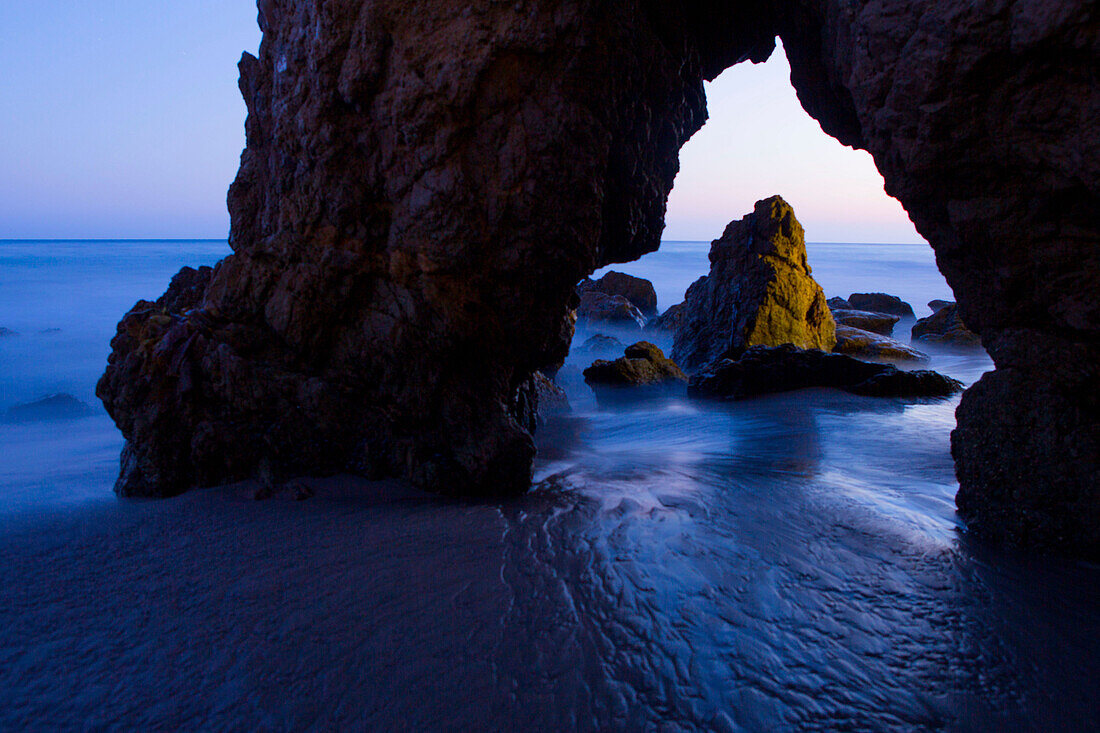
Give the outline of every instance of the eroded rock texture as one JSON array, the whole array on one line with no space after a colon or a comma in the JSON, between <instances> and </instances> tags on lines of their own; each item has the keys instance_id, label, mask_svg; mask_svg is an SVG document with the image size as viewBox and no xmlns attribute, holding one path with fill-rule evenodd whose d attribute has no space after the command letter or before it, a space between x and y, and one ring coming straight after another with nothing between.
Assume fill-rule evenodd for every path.
<instances>
[{"instance_id":1,"label":"eroded rock texture","mask_svg":"<svg viewBox=\"0 0 1100 733\"><path fill-rule=\"evenodd\" d=\"M232 255L220 264L194 303L140 303L123 320L99 394L128 441L119 492L156 496L270 472L278 476L340 472L402 475L431 490L459 494L513 493L527 489L534 446L515 397L535 370L562 360L573 331L567 316L576 282L603 264L631 260L657 247L680 146L706 119L701 78L741 58L763 59L771 52L773 31L740 11L707 26L721 37L720 62L703 53L694 15L671 5L626 2L457 3L398 0L263 0L258 4L264 37L258 59L244 55L240 86L248 106L247 147L229 197Z\"/></svg>"},{"instance_id":2,"label":"eroded rock texture","mask_svg":"<svg viewBox=\"0 0 1100 733\"><path fill-rule=\"evenodd\" d=\"M534 370L562 358L573 284L600 265L632 259L657 247L679 147L706 118L701 81L744 59L763 60L781 34L800 100L829 135L871 152L887 184L934 247L966 324L980 336L999 368L963 399L955 441L962 509L988 536L1020 537L1039 511L1060 529L1038 540L1095 548L1100 496L1084 450L1097 444L1100 347L1100 151L1100 38L1096 4L1085 0L960 3L953 0L788 0L736 3L641 0L449 3L432 0L261 0L264 39L259 56L241 62L241 87L249 107L248 146L229 198L234 254L221 264L191 310L141 303L123 322L99 393L129 442L122 490L158 495L255 474L262 464L284 473L397 473L436 490L458 493L514 492L525 488L534 444L514 414L513 397ZM995 401L1012 402L1034 419L1007 427L1011 452L986 439Z\"/></svg>"},{"instance_id":3,"label":"eroded rock texture","mask_svg":"<svg viewBox=\"0 0 1100 733\"><path fill-rule=\"evenodd\" d=\"M671 358L688 370L696 369L717 359L739 356L746 348L757 345L774 346L792 344L800 348L831 350L836 343L835 324L822 289L813 278L807 260L803 229L790 206L780 196L773 196L755 203L754 211L728 225L720 238L712 242L709 254L710 272L687 288L684 304L686 314L676 332Z\"/></svg>"}]
</instances>

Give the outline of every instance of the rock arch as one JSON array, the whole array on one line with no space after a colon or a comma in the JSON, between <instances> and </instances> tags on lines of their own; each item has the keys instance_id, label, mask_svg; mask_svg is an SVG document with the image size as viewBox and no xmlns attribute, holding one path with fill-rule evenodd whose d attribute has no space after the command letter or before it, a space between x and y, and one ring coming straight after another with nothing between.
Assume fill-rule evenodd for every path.
<instances>
[{"instance_id":1,"label":"rock arch","mask_svg":"<svg viewBox=\"0 0 1100 733\"><path fill-rule=\"evenodd\" d=\"M764 60L782 36L799 100L830 136L871 152L891 194L900 199L937 256L969 326L980 333L998 367L962 399L953 445L960 481L959 505L979 531L1004 539L1095 551L1100 544L1097 455L1100 450L1100 249L1099 18L1085 0L960 3L943 0L751 0L744 3L588 0L447 3L429 0L260 0L261 53L241 59L241 89L248 105L247 146L229 196L232 254L211 272L183 272L157 303L139 303L122 321L98 392L128 441L117 489L122 494L163 495L252 476L333 473L396 474L445 493L513 493L527 488L534 447L520 421L528 375L563 356L573 327L567 317L574 282L601 265L633 259L657 248L680 147L706 119L702 81L745 59Z\"/></svg>"}]
</instances>

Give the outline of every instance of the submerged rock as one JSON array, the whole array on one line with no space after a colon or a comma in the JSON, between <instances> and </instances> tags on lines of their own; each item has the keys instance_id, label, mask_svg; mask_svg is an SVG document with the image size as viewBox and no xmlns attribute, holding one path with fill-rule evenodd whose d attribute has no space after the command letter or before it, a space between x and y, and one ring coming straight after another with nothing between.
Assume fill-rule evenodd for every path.
<instances>
[{"instance_id":1,"label":"submerged rock","mask_svg":"<svg viewBox=\"0 0 1100 733\"><path fill-rule=\"evenodd\" d=\"M876 313L867 311L844 309L831 309L835 321L838 325L843 325L870 332L887 336L891 335L895 324L900 320L900 316L883 313Z\"/></svg>"},{"instance_id":2,"label":"submerged rock","mask_svg":"<svg viewBox=\"0 0 1100 733\"><path fill-rule=\"evenodd\" d=\"M586 383L593 387L633 387L656 386L687 381L686 375L675 362L665 357L664 353L655 345L649 342L642 341L627 347L624 356L613 361L597 360L583 372Z\"/></svg>"},{"instance_id":3,"label":"submerged rock","mask_svg":"<svg viewBox=\"0 0 1100 733\"><path fill-rule=\"evenodd\" d=\"M890 365L869 363L841 354L799 349L790 344L777 347L756 346L749 349L737 360L724 359L707 366L704 371L692 377L688 390L689 396L737 399L758 395L816 387L837 388L858 394L887 397L945 397L963 390L962 384L946 376L927 371L907 372Z\"/></svg>"},{"instance_id":4,"label":"submerged rock","mask_svg":"<svg viewBox=\"0 0 1100 733\"><path fill-rule=\"evenodd\" d=\"M959 316L957 307L954 303L950 303L937 310L933 315L917 320L912 329L912 339L920 341L970 346L981 346L981 338L966 327Z\"/></svg>"},{"instance_id":5,"label":"submerged rock","mask_svg":"<svg viewBox=\"0 0 1100 733\"><path fill-rule=\"evenodd\" d=\"M807 261L803 230L790 206L778 195L757 202L753 212L727 226L721 238L713 241L710 252L710 273L689 286L684 303L687 313L675 336L672 358L688 370L726 356L735 356L754 345L774 346L789 343L799 347L831 350L835 343L835 326L822 289L813 279Z\"/></svg>"},{"instance_id":6,"label":"submerged rock","mask_svg":"<svg viewBox=\"0 0 1100 733\"><path fill-rule=\"evenodd\" d=\"M611 295L592 289L585 289L580 291L580 303L576 310L578 322L610 324L631 329L641 329L645 324L645 318L639 309L626 298L620 295Z\"/></svg>"},{"instance_id":7,"label":"submerged rock","mask_svg":"<svg viewBox=\"0 0 1100 733\"><path fill-rule=\"evenodd\" d=\"M625 297L646 317L654 316L657 311L657 298L655 290L651 282L646 279L615 271L610 271L597 280L586 279L577 290L593 289L608 295Z\"/></svg>"},{"instance_id":8,"label":"submerged rock","mask_svg":"<svg viewBox=\"0 0 1100 733\"><path fill-rule=\"evenodd\" d=\"M8 409L5 416L5 422L30 422L72 419L94 414L94 410L87 404L69 394L59 393L28 403L17 404Z\"/></svg>"},{"instance_id":9,"label":"submerged rock","mask_svg":"<svg viewBox=\"0 0 1100 733\"><path fill-rule=\"evenodd\" d=\"M0 338L9 337L18 335L19 334L15 331L5 327L0 327Z\"/></svg>"},{"instance_id":10,"label":"submerged rock","mask_svg":"<svg viewBox=\"0 0 1100 733\"><path fill-rule=\"evenodd\" d=\"M844 325L838 325L836 329L837 343L833 352L854 356L873 359L902 360L923 362L929 360L929 356L901 342L883 335Z\"/></svg>"},{"instance_id":11,"label":"submerged rock","mask_svg":"<svg viewBox=\"0 0 1100 733\"><path fill-rule=\"evenodd\" d=\"M595 334L584 341L577 349L578 352L597 353L620 352L627 347L618 339L614 337L602 334Z\"/></svg>"},{"instance_id":12,"label":"submerged rock","mask_svg":"<svg viewBox=\"0 0 1100 733\"><path fill-rule=\"evenodd\" d=\"M880 313L891 314L906 318L914 318L915 314L911 305L903 301L896 296L883 293L852 293L847 300L851 309Z\"/></svg>"}]
</instances>

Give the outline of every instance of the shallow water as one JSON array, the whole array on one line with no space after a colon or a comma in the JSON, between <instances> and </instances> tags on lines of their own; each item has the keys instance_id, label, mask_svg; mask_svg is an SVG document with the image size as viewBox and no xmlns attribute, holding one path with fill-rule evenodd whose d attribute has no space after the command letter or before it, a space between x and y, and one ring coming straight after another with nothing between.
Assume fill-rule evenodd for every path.
<instances>
[{"instance_id":1,"label":"shallow water","mask_svg":"<svg viewBox=\"0 0 1100 733\"><path fill-rule=\"evenodd\" d=\"M1100 668L1100 568L995 552L969 542L954 513L955 482L948 447L956 400L912 403L813 390L727 404L697 403L679 397L611 410L598 406L578 374L593 356L574 353L562 374L575 410L540 433L535 488L526 497L503 503L457 503L422 494L395 482L320 480L310 501L251 501L249 486L199 491L166 501L119 501L111 493L121 439L104 413L73 420L0 426L0 557L0 729L145 727L226 728L450 728L786 730L827 729L1088 730L1100 714L1094 688ZM90 402L117 318L139 297L156 298L180 264L209 264L228 251L224 242L0 244L0 324L20 333L0 340L0 409L62 390ZM894 245L810 245L811 265L829 295L878 289L900 294L922 314L925 300L950 296L925 247ZM665 308L706 268L706 244L680 244L619 269L653 278ZM930 365L970 383L991 365L983 353L938 349Z\"/></svg>"}]
</instances>

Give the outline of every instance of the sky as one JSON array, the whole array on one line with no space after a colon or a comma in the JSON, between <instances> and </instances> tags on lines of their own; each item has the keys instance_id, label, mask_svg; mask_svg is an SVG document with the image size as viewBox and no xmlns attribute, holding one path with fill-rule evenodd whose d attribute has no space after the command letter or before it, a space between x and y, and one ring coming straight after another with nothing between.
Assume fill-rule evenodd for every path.
<instances>
[{"instance_id":1,"label":"sky","mask_svg":"<svg viewBox=\"0 0 1100 733\"><path fill-rule=\"evenodd\" d=\"M0 171L0 238L225 238L229 227L224 195L237 170L244 137L245 108L238 91L236 64L244 50L255 53L260 41L254 0L2 0L0 8ZM847 148L826 135L800 107L789 82L789 69L781 49L766 64L733 66L707 87L710 121L681 151L681 170L669 201L665 240L711 240L720 235L726 223L747 213L757 200L780 192L793 206L811 242L921 242L901 205L884 193L882 180L868 154Z\"/></svg>"}]
</instances>

